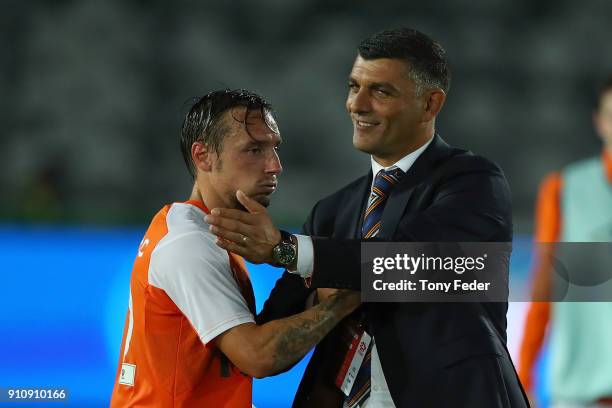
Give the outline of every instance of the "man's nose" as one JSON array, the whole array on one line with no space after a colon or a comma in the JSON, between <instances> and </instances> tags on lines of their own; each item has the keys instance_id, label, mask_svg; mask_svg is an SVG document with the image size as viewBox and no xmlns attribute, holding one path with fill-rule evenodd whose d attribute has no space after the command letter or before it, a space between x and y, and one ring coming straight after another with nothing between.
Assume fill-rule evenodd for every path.
<instances>
[{"instance_id":1,"label":"man's nose","mask_svg":"<svg viewBox=\"0 0 612 408\"><path fill-rule=\"evenodd\" d=\"M281 161L275 148L268 156L266 160L266 167L265 172L271 174L280 175L283 169L282 168Z\"/></svg>"},{"instance_id":2,"label":"man's nose","mask_svg":"<svg viewBox=\"0 0 612 408\"><path fill-rule=\"evenodd\" d=\"M357 92L349 94L349 96L347 99L347 108L350 113L366 113L371 111L371 105L370 100L369 93L367 89L362 87Z\"/></svg>"}]
</instances>

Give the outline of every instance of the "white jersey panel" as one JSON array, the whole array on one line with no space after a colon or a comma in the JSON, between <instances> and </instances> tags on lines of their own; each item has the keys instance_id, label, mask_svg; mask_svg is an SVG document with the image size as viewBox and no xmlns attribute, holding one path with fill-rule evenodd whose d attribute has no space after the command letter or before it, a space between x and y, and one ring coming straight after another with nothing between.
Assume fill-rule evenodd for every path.
<instances>
[{"instance_id":1,"label":"white jersey panel","mask_svg":"<svg viewBox=\"0 0 612 408\"><path fill-rule=\"evenodd\" d=\"M149 275L149 283L165 292L187 318L198 334L203 343L208 343L220 334L235 326L254 321L254 317L247 304L233 275L227 251L215 245L216 238L209 230L204 220L205 213L200 209L190 204L174 203L169 210L167 217L168 234L159 242L151 256Z\"/></svg>"}]
</instances>

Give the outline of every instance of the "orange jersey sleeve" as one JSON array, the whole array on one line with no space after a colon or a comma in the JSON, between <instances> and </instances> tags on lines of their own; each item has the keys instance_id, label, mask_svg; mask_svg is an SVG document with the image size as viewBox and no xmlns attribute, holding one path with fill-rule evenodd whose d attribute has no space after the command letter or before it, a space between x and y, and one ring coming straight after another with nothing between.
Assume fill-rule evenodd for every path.
<instances>
[{"instance_id":1,"label":"orange jersey sleeve","mask_svg":"<svg viewBox=\"0 0 612 408\"><path fill-rule=\"evenodd\" d=\"M604 150L603 154L603 158L602 158L608 181L612 184L612 150Z\"/></svg>"},{"instance_id":2,"label":"orange jersey sleeve","mask_svg":"<svg viewBox=\"0 0 612 408\"><path fill-rule=\"evenodd\" d=\"M533 385L532 377L533 367L543 343L550 316L550 302L530 302L525 321L524 333L519 353L519 376L525 388L529 392ZM562 187L562 179L560 173L552 173L545 178L541 184L537 200L534 238L536 243L543 242L555 242L559 240L561 232L561 217L560 198ZM536 258L532 272L532 294L534 299L548 298L547 294L550 289L550 275L545 263L540 262ZM545 254L534 251L540 260ZM549 246L538 250L550 250Z\"/></svg>"}]
</instances>

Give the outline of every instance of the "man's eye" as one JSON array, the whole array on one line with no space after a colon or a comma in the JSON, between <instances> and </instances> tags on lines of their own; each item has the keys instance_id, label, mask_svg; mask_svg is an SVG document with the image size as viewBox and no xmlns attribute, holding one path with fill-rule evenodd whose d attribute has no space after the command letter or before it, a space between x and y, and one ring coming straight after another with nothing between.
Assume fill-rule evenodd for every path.
<instances>
[{"instance_id":1,"label":"man's eye","mask_svg":"<svg viewBox=\"0 0 612 408\"><path fill-rule=\"evenodd\" d=\"M353 83L349 83L348 85L349 91L354 92L358 91L359 87L357 84Z\"/></svg>"},{"instance_id":2,"label":"man's eye","mask_svg":"<svg viewBox=\"0 0 612 408\"><path fill-rule=\"evenodd\" d=\"M386 91L381 89L377 89L376 91L375 89L375 93L382 96L387 96L390 94Z\"/></svg>"},{"instance_id":3,"label":"man's eye","mask_svg":"<svg viewBox=\"0 0 612 408\"><path fill-rule=\"evenodd\" d=\"M248 152L252 154L256 154L256 155L261 153L262 151L262 149L260 148L251 148L253 149L249 149Z\"/></svg>"}]
</instances>

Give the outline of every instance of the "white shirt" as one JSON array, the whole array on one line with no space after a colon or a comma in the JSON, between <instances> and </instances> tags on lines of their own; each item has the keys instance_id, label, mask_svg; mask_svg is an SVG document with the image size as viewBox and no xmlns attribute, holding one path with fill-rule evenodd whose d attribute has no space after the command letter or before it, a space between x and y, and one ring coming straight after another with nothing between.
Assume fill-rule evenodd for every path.
<instances>
[{"instance_id":1,"label":"white shirt","mask_svg":"<svg viewBox=\"0 0 612 408\"><path fill-rule=\"evenodd\" d=\"M376 346L374 341L371 358L371 386L370 397L363 403L362 408L395 408L388 387L382 368ZM303 277L307 277L311 276L314 266L314 252L311 237L302 235L296 235L298 242L298 259L296 271L289 271L298 274ZM433 140L433 136L429 141L419 148L405 156L397 162L390 166L386 167L382 166L371 157L372 177L371 189L376 175L381 169L390 170L394 168L399 168L406 173L418 158Z\"/></svg>"}]
</instances>

